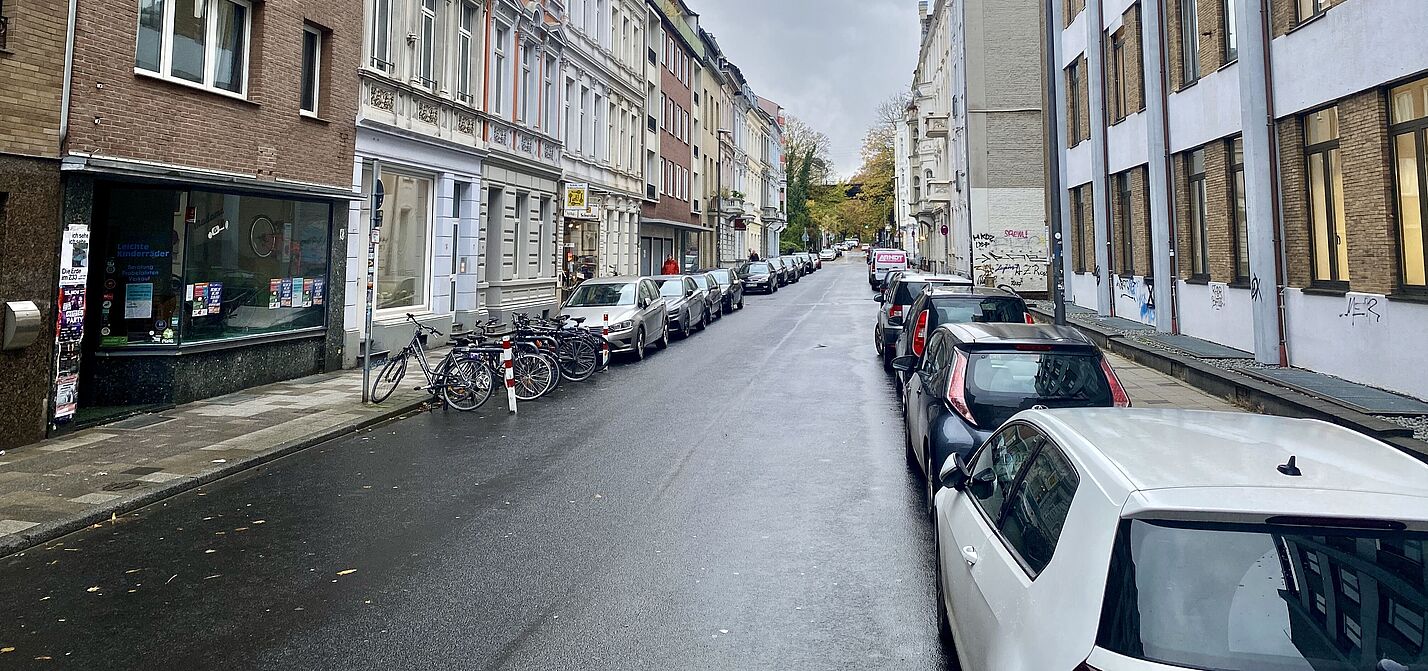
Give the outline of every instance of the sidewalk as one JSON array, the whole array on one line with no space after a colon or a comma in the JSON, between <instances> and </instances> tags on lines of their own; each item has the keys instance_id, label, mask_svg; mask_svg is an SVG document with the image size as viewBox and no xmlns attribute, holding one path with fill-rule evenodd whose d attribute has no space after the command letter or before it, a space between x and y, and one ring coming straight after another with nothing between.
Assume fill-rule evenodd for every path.
<instances>
[{"instance_id":1,"label":"sidewalk","mask_svg":"<svg viewBox=\"0 0 1428 671\"><path fill-rule=\"evenodd\" d=\"M0 453L0 556L55 537L301 449L407 413L421 406L430 396L415 390L421 373L411 366L401 388L381 405L365 406L361 403L362 374L360 369L300 378L143 415Z\"/></svg>"}]
</instances>

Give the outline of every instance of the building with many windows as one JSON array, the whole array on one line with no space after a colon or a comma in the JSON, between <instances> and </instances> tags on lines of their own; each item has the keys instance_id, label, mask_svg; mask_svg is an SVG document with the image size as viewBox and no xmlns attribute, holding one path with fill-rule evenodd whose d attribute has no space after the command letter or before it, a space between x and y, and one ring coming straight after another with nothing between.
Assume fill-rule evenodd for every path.
<instances>
[{"instance_id":1,"label":"building with many windows","mask_svg":"<svg viewBox=\"0 0 1428 671\"><path fill-rule=\"evenodd\" d=\"M592 277L632 274L638 271L638 228L645 183L644 138L646 88L645 84L647 8L643 0L572 0L569 5L566 58L560 85L563 91L561 135L564 143L563 162L565 182L583 194L584 202L565 203L562 254L565 287Z\"/></svg>"},{"instance_id":2,"label":"building with many windows","mask_svg":"<svg viewBox=\"0 0 1428 671\"><path fill-rule=\"evenodd\" d=\"M1252 353L1261 363L1297 366L1428 398L1428 381L1412 363L1422 356L1410 346L1428 326L1428 295L1423 228L1428 169L1428 16L1419 0L1175 0L1163 3L1138 0L1068 0L1052 3L1059 73L1055 73L1061 160L1068 297L1078 305Z\"/></svg>"},{"instance_id":3,"label":"building with many windows","mask_svg":"<svg viewBox=\"0 0 1428 671\"><path fill-rule=\"evenodd\" d=\"M649 0L647 33L650 39L648 52L650 89L648 113L655 137L647 146L654 166L647 168L646 176L652 187L643 206L639 236L639 269L642 274L658 273L666 259L673 258L686 270L702 267L707 260L704 256L713 245L713 234L702 219L695 181L695 148L701 137L695 125L694 90L704 46L698 35L698 17L680 0Z\"/></svg>"},{"instance_id":4,"label":"building with many windows","mask_svg":"<svg viewBox=\"0 0 1428 671\"><path fill-rule=\"evenodd\" d=\"M74 273L62 273L55 418L93 421L140 407L180 403L340 367L342 360L347 206L352 197L353 149L363 28L361 2L322 0L129 0L122 2L80 0L76 5L66 129L59 148L64 179L61 256ZM89 236L87 248L77 243L81 231Z\"/></svg>"}]
</instances>

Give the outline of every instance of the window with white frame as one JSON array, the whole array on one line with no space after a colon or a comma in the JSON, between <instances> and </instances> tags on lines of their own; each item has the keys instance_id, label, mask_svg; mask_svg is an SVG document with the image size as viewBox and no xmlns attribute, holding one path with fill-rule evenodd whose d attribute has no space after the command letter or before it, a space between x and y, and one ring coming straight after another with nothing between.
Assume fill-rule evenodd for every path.
<instances>
[{"instance_id":1,"label":"window with white frame","mask_svg":"<svg viewBox=\"0 0 1428 671\"><path fill-rule=\"evenodd\" d=\"M436 84L435 77L436 46L437 0L421 0L421 10L417 78L420 85L430 88L435 88Z\"/></svg>"},{"instance_id":2,"label":"window with white frame","mask_svg":"<svg viewBox=\"0 0 1428 671\"><path fill-rule=\"evenodd\" d=\"M495 31L495 41L492 62L492 98L489 103L492 112L498 115L504 114L505 110L507 57L510 46L510 29L499 24Z\"/></svg>"},{"instance_id":3,"label":"window with white frame","mask_svg":"<svg viewBox=\"0 0 1428 671\"><path fill-rule=\"evenodd\" d=\"M596 92L593 99L592 136L593 141L586 155L592 158L597 158L603 154L603 147L609 141L604 135L605 123L604 119L605 109L604 98L600 93Z\"/></svg>"},{"instance_id":4,"label":"window with white frame","mask_svg":"<svg viewBox=\"0 0 1428 671\"><path fill-rule=\"evenodd\" d=\"M591 128L592 124L591 91L588 87L582 86L580 94L580 116L579 135L576 145L576 154L585 155L591 145Z\"/></svg>"},{"instance_id":5,"label":"window with white frame","mask_svg":"<svg viewBox=\"0 0 1428 671\"><path fill-rule=\"evenodd\" d=\"M611 163L614 158L615 153L614 148L618 140L616 133L616 119L618 111L612 98L608 104L608 112L605 117L606 131L606 141L601 154L601 159L607 164Z\"/></svg>"},{"instance_id":6,"label":"window with white frame","mask_svg":"<svg viewBox=\"0 0 1428 671\"><path fill-rule=\"evenodd\" d=\"M564 100L564 127L561 132L567 150L573 149L579 127L575 116L576 112L575 104L576 100L575 79L567 78L565 83Z\"/></svg>"},{"instance_id":7,"label":"window with white frame","mask_svg":"<svg viewBox=\"0 0 1428 671\"><path fill-rule=\"evenodd\" d=\"M385 71L391 69L390 36L391 0L374 0L369 25L371 53L371 66ZM146 3L151 4L164 0L142 0Z\"/></svg>"},{"instance_id":8,"label":"window with white frame","mask_svg":"<svg viewBox=\"0 0 1428 671\"><path fill-rule=\"evenodd\" d=\"M300 113L315 117L318 113L320 96L323 36L322 30L310 25L304 25L302 49L301 94Z\"/></svg>"},{"instance_id":9,"label":"window with white frame","mask_svg":"<svg viewBox=\"0 0 1428 671\"><path fill-rule=\"evenodd\" d=\"M518 119L524 122L532 121L531 117L534 86L535 46L531 45L524 45L521 50L521 79L519 85L520 90L518 94Z\"/></svg>"},{"instance_id":10,"label":"window with white frame","mask_svg":"<svg viewBox=\"0 0 1428 671\"><path fill-rule=\"evenodd\" d=\"M544 105L543 114L539 124L551 135L556 135L556 116L557 102L556 98L557 92L555 85L557 74L558 63L554 57L547 57L544 61Z\"/></svg>"},{"instance_id":11,"label":"window with white frame","mask_svg":"<svg viewBox=\"0 0 1428 671\"><path fill-rule=\"evenodd\" d=\"M456 92L459 101L469 103L473 100L473 91L474 37L479 9L473 3L463 2L461 6L457 37Z\"/></svg>"},{"instance_id":12,"label":"window with white frame","mask_svg":"<svg viewBox=\"0 0 1428 671\"><path fill-rule=\"evenodd\" d=\"M135 69L226 93L246 95L248 55L251 20L251 5L243 0L140 0L139 24L135 58Z\"/></svg>"}]
</instances>

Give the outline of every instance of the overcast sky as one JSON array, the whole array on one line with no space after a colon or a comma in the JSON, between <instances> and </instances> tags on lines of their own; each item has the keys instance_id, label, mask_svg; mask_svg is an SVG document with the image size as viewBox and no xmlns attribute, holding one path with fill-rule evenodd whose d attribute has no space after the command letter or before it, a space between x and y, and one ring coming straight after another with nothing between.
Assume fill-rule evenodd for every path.
<instances>
[{"instance_id":1,"label":"overcast sky","mask_svg":"<svg viewBox=\"0 0 1428 671\"><path fill-rule=\"evenodd\" d=\"M859 166L862 135L873 122L875 107L888 96L909 87L918 52L917 0L686 0L686 4L700 16L700 25L716 37L727 57L740 67L756 94L780 103L786 111L828 135L832 141L832 157L839 175L848 176Z\"/></svg>"}]
</instances>

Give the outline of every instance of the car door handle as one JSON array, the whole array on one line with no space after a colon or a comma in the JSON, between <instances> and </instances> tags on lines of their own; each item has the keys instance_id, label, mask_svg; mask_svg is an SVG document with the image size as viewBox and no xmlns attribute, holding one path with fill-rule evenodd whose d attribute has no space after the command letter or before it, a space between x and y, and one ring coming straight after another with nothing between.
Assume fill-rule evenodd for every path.
<instances>
[{"instance_id":1,"label":"car door handle","mask_svg":"<svg viewBox=\"0 0 1428 671\"><path fill-rule=\"evenodd\" d=\"M968 566L974 566L979 560L978 554L973 546L963 546L961 549L961 555Z\"/></svg>"}]
</instances>

